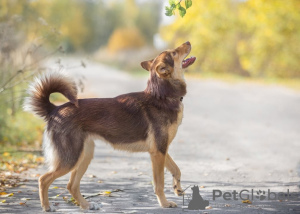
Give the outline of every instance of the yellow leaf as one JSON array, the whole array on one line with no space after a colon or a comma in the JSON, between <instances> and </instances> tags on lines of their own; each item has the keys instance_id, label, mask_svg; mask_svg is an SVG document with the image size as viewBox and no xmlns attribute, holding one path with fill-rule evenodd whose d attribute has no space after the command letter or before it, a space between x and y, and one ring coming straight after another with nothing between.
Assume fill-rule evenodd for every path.
<instances>
[{"instance_id":1,"label":"yellow leaf","mask_svg":"<svg viewBox=\"0 0 300 214\"><path fill-rule=\"evenodd\" d=\"M3 156L6 157L10 156L10 153L9 152L5 152L4 151Z\"/></svg>"},{"instance_id":2,"label":"yellow leaf","mask_svg":"<svg viewBox=\"0 0 300 214\"><path fill-rule=\"evenodd\" d=\"M5 203L6 201L7 200L2 200L1 203Z\"/></svg>"},{"instance_id":3,"label":"yellow leaf","mask_svg":"<svg viewBox=\"0 0 300 214\"><path fill-rule=\"evenodd\" d=\"M252 204L253 203L249 200L243 200L242 203Z\"/></svg>"},{"instance_id":4,"label":"yellow leaf","mask_svg":"<svg viewBox=\"0 0 300 214\"><path fill-rule=\"evenodd\" d=\"M14 193L11 193L6 196L9 197L10 197L14 195Z\"/></svg>"},{"instance_id":5,"label":"yellow leaf","mask_svg":"<svg viewBox=\"0 0 300 214\"><path fill-rule=\"evenodd\" d=\"M111 191L106 191L103 193L107 195L111 194Z\"/></svg>"},{"instance_id":6,"label":"yellow leaf","mask_svg":"<svg viewBox=\"0 0 300 214\"><path fill-rule=\"evenodd\" d=\"M59 187L56 186L52 187L52 189L59 189L57 188Z\"/></svg>"},{"instance_id":7,"label":"yellow leaf","mask_svg":"<svg viewBox=\"0 0 300 214\"><path fill-rule=\"evenodd\" d=\"M38 162L44 162L44 157L37 157L36 160Z\"/></svg>"},{"instance_id":8,"label":"yellow leaf","mask_svg":"<svg viewBox=\"0 0 300 214\"><path fill-rule=\"evenodd\" d=\"M14 193L10 193L10 194L3 192L0 194L2 198L3 197L10 197L14 195Z\"/></svg>"}]
</instances>

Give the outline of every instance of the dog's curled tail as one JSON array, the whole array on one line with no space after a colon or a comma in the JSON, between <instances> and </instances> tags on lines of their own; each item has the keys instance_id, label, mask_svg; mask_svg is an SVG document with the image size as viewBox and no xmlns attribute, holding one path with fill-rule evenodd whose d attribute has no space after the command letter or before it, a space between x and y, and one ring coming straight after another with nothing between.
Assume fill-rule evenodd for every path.
<instances>
[{"instance_id":1,"label":"dog's curled tail","mask_svg":"<svg viewBox=\"0 0 300 214\"><path fill-rule=\"evenodd\" d=\"M51 93L57 92L62 94L73 104L78 107L77 93L77 89L76 84L71 78L66 76L63 72L59 71L55 71L57 72L53 72L36 77L34 82L30 86L28 91L29 97L26 98L24 104L24 110L33 112L34 113L48 121L50 114L56 107L53 103L50 102L49 98Z\"/></svg>"}]
</instances>

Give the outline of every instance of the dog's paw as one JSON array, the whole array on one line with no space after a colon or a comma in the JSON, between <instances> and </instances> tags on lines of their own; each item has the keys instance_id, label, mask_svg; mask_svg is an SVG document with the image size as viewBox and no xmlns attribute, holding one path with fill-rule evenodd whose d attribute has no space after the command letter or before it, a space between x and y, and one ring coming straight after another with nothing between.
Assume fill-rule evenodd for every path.
<instances>
[{"instance_id":1,"label":"dog's paw","mask_svg":"<svg viewBox=\"0 0 300 214\"><path fill-rule=\"evenodd\" d=\"M174 202L171 201L167 201L163 203L162 202L161 207L166 208L172 208L177 207L177 204Z\"/></svg>"},{"instance_id":2,"label":"dog's paw","mask_svg":"<svg viewBox=\"0 0 300 214\"><path fill-rule=\"evenodd\" d=\"M94 202L89 202L89 210L98 210L103 206L100 204L98 204Z\"/></svg>"},{"instance_id":3,"label":"dog's paw","mask_svg":"<svg viewBox=\"0 0 300 214\"><path fill-rule=\"evenodd\" d=\"M46 208L46 207L43 208L45 212L55 212L56 210L51 204L50 206Z\"/></svg>"},{"instance_id":4,"label":"dog's paw","mask_svg":"<svg viewBox=\"0 0 300 214\"><path fill-rule=\"evenodd\" d=\"M182 196L184 193L182 189L174 189L174 191L175 195L180 196Z\"/></svg>"}]
</instances>

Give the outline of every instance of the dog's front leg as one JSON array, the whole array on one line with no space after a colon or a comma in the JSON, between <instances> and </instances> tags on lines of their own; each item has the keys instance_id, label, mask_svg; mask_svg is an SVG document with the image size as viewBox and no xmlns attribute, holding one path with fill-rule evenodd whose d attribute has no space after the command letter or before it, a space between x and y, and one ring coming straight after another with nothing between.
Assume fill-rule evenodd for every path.
<instances>
[{"instance_id":1,"label":"dog's front leg","mask_svg":"<svg viewBox=\"0 0 300 214\"><path fill-rule=\"evenodd\" d=\"M166 163L165 165L168 170L169 170L173 177L173 186L174 192L177 196L181 196L183 194L183 190L182 190L180 181L181 175L180 169L179 168L173 160L169 154L167 154L166 157Z\"/></svg>"},{"instance_id":2,"label":"dog's front leg","mask_svg":"<svg viewBox=\"0 0 300 214\"><path fill-rule=\"evenodd\" d=\"M172 207L177 207L176 203L175 203L171 201L167 201L167 200L164 193L164 168L166 157L165 155L158 151L156 152L150 153L152 164L153 175L154 185L154 190L157 197L159 203L161 207L165 208Z\"/></svg>"}]
</instances>

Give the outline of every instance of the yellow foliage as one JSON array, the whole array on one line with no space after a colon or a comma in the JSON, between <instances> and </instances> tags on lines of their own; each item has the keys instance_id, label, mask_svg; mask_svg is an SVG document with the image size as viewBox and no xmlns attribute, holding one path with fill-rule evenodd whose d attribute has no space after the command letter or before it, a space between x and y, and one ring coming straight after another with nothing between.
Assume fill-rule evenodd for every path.
<instances>
[{"instance_id":1,"label":"yellow foliage","mask_svg":"<svg viewBox=\"0 0 300 214\"><path fill-rule=\"evenodd\" d=\"M231 0L198 0L193 2L193 6L189 8L184 18L178 17L172 25L161 27L161 35L172 46L176 46L184 42L189 40L193 47L192 54L197 56L196 66L190 68L207 72L232 73L261 77L300 77L300 68L299 64L300 60L300 24L300 1L296 0L283 1L281 0L274 0L270 1L262 0L235 1Z\"/></svg>"},{"instance_id":2,"label":"yellow foliage","mask_svg":"<svg viewBox=\"0 0 300 214\"><path fill-rule=\"evenodd\" d=\"M114 31L109 40L108 45L108 50L112 53L125 50L136 49L141 47L145 44L145 40L143 36L140 31L136 28L131 27L133 28L119 28Z\"/></svg>"}]
</instances>

